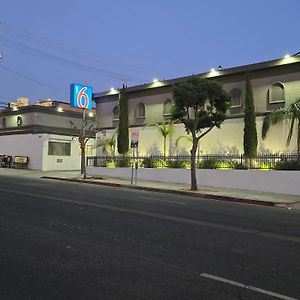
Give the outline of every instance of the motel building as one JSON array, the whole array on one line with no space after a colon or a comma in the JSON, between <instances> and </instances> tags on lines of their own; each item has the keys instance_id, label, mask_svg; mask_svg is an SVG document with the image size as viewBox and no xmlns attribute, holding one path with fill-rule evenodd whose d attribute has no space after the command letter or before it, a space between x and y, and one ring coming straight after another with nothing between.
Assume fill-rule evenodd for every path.
<instances>
[{"instance_id":1,"label":"motel building","mask_svg":"<svg viewBox=\"0 0 300 300\"><path fill-rule=\"evenodd\" d=\"M258 136L258 153L296 153L296 134L294 134L289 147L285 147L289 128L288 123L272 127L266 139L262 141L261 134L262 121L265 115L279 108L287 107L300 96L300 55L295 55L270 61L230 68L220 68L196 75L203 78L207 78L221 82L226 90L231 94L232 102L225 121L219 129L215 128L200 141L200 155L221 154L226 155L243 153L244 105L245 83L247 73L251 81L256 112L256 121ZM86 98L85 87L77 85L81 88L71 94L71 104L48 99L29 106L27 98L21 98L0 111L0 155L19 156L29 157L28 168L36 170L80 170L80 148L78 138L82 123L82 105L87 98L92 97L92 91L88 91L90 96ZM155 127L144 126L152 122L161 122L170 119L173 102L173 87L187 80L189 76L167 80L156 80L150 83L126 88L128 99L129 124L131 132L138 133L139 139L138 155L161 155L163 151L163 139ZM118 103L119 91L115 89L93 94L93 100L96 104L96 122L94 109L86 109L86 117L89 124L97 124L97 138L109 138L114 134L118 126L119 112ZM174 155L189 154L191 146L184 138L175 146L178 137L187 135L182 124L176 124L174 133L168 137L167 155ZM87 126L86 133L90 138L86 146L86 156L103 155L101 147L96 148L95 134L91 127ZM73 102L77 96L77 104Z\"/></svg>"},{"instance_id":2,"label":"motel building","mask_svg":"<svg viewBox=\"0 0 300 300\"><path fill-rule=\"evenodd\" d=\"M82 124L82 109L73 107L68 103L61 102L48 99L29 105L27 98L20 98L15 102L11 102L8 106L0 111L0 155L28 157L28 169L48 171L51 170L80 170L81 153L78 138ZM86 112L86 118L87 122L86 131L86 135L90 137L86 147L86 155L95 155L95 143L94 134L91 128L95 121L95 111L92 109Z\"/></svg>"},{"instance_id":3,"label":"motel building","mask_svg":"<svg viewBox=\"0 0 300 300\"><path fill-rule=\"evenodd\" d=\"M279 59L231 68L220 67L198 75L203 78L207 78L221 82L226 90L231 94L232 102L225 121L219 129L215 128L200 141L200 154L204 155L215 154L243 154L244 101L246 73L251 81L256 112L256 121L258 136L258 153L296 153L296 130L294 134L290 146L286 148L286 141L289 125L283 124L271 128L266 139L262 141L261 134L262 121L265 115L279 108L287 107L300 96L300 58L299 54L285 57ZM162 122L170 118L173 101L172 91L174 86L183 82L189 78L188 76L169 80L156 80L150 83L126 88L128 99L129 122L130 130L139 134L139 146L138 150L140 155L158 155L163 153L163 139L155 127L145 127L145 124L152 122ZM93 94L93 99L96 104L96 115L98 126L103 136L108 137L112 136L118 126L119 111L118 106L119 91L113 88L108 91ZM176 147L175 142L178 137L186 134L183 124L176 124L174 132L168 139L167 155L189 154L191 146L185 139L181 139ZM97 148L97 155L102 155L101 148Z\"/></svg>"}]
</instances>

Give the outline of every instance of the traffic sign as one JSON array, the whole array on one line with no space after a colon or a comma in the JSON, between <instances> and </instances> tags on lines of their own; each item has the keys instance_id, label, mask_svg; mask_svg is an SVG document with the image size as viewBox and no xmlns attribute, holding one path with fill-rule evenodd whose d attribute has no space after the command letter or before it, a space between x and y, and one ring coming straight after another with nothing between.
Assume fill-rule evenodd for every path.
<instances>
[{"instance_id":1,"label":"traffic sign","mask_svg":"<svg viewBox=\"0 0 300 300\"><path fill-rule=\"evenodd\" d=\"M131 144L130 142L131 148L136 148L138 147L139 139L139 132L135 130L132 130L131 133Z\"/></svg>"}]
</instances>

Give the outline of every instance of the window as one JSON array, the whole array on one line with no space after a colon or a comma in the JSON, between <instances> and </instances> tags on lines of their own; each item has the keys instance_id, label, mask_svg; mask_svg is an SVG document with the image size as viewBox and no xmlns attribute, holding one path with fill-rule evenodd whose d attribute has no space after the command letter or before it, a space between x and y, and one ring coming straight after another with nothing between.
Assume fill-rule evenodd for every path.
<instances>
[{"instance_id":1,"label":"window","mask_svg":"<svg viewBox=\"0 0 300 300\"><path fill-rule=\"evenodd\" d=\"M167 116L171 115L172 107L172 101L169 99L167 99L164 103L163 111L163 115L166 116Z\"/></svg>"},{"instance_id":2,"label":"window","mask_svg":"<svg viewBox=\"0 0 300 300\"><path fill-rule=\"evenodd\" d=\"M143 103L139 103L137 106L136 111L136 117L139 118L145 118L145 105Z\"/></svg>"},{"instance_id":3,"label":"window","mask_svg":"<svg viewBox=\"0 0 300 300\"><path fill-rule=\"evenodd\" d=\"M5 128L6 126L6 118L2 118L2 127Z\"/></svg>"},{"instance_id":4,"label":"window","mask_svg":"<svg viewBox=\"0 0 300 300\"><path fill-rule=\"evenodd\" d=\"M284 102L285 100L284 85L280 82L274 82L271 87L268 91L267 95L268 101L268 103L275 103Z\"/></svg>"},{"instance_id":5,"label":"window","mask_svg":"<svg viewBox=\"0 0 300 300\"><path fill-rule=\"evenodd\" d=\"M17 119L17 126L20 127L23 125L23 120L21 116L18 116Z\"/></svg>"},{"instance_id":6,"label":"window","mask_svg":"<svg viewBox=\"0 0 300 300\"><path fill-rule=\"evenodd\" d=\"M93 149L92 145L86 145L86 156L92 156L93 152Z\"/></svg>"},{"instance_id":7,"label":"window","mask_svg":"<svg viewBox=\"0 0 300 300\"><path fill-rule=\"evenodd\" d=\"M232 89L230 93L231 93L231 107L240 107L242 106L241 99L241 90L237 88L233 88L235 89Z\"/></svg>"},{"instance_id":8,"label":"window","mask_svg":"<svg viewBox=\"0 0 300 300\"><path fill-rule=\"evenodd\" d=\"M119 120L119 106L115 106L113 109L113 120Z\"/></svg>"},{"instance_id":9,"label":"window","mask_svg":"<svg viewBox=\"0 0 300 300\"><path fill-rule=\"evenodd\" d=\"M59 142L49 141L48 148L48 155L63 156L70 156L71 154L71 143L67 142Z\"/></svg>"}]
</instances>

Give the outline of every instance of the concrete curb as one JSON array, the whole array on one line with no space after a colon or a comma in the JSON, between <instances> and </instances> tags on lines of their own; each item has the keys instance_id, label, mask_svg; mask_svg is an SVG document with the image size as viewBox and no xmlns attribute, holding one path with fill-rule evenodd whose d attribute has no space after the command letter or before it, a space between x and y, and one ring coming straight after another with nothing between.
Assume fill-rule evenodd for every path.
<instances>
[{"instance_id":1,"label":"concrete curb","mask_svg":"<svg viewBox=\"0 0 300 300\"><path fill-rule=\"evenodd\" d=\"M271 206L282 205L283 203L278 202L266 201L254 199L248 199L236 197L216 195L217 194L206 194L197 192L177 190L166 189L149 187L142 186L128 185L116 183L108 182L102 182L90 180L78 179L65 178L57 177L45 176L40 177L44 179L49 179L62 181L75 182L87 184L101 185L115 187L119 187L124 188L141 190L159 192L166 193L177 194L195 197L221 201L240 203L255 205L267 206ZM285 205L289 205L291 203L284 203Z\"/></svg>"}]
</instances>

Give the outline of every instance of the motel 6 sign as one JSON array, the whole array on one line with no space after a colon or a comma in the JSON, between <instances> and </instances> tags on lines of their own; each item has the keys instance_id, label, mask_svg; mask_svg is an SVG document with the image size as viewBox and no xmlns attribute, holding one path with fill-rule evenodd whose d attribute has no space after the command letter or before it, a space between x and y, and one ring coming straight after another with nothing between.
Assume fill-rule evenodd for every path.
<instances>
[{"instance_id":1,"label":"motel 6 sign","mask_svg":"<svg viewBox=\"0 0 300 300\"><path fill-rule=\"evenodd\" d=\"M70 96L71 94L70 101L70 105L73 107L87 109L92 109L93 104L92 99L93 88L84 85L73 83L70 88Z\"/></svg>"}]
</instances>

